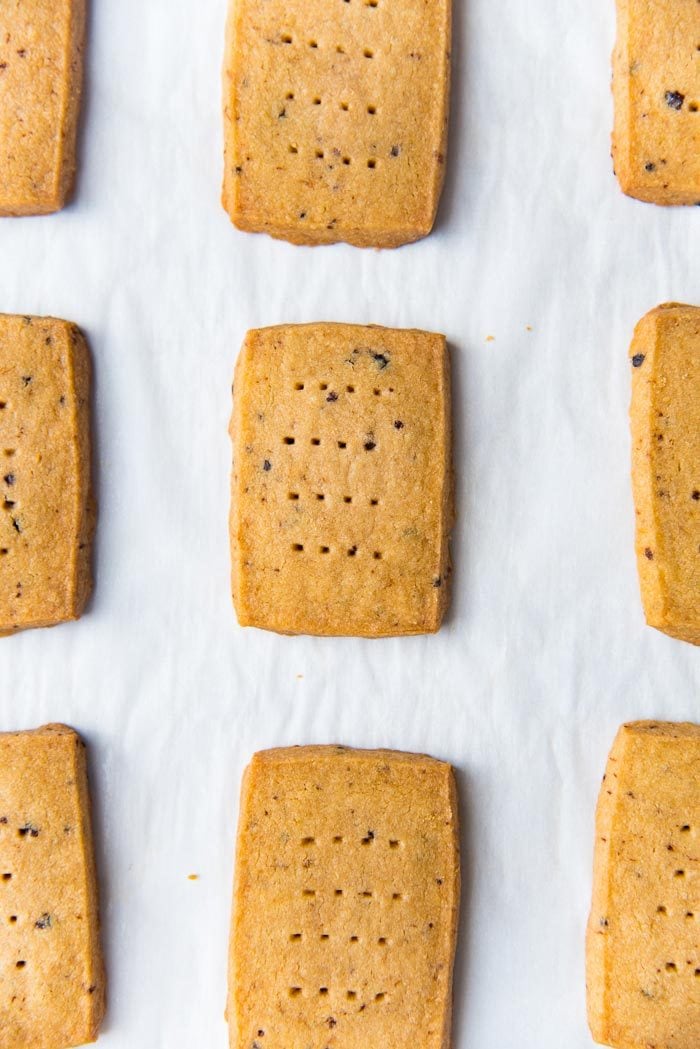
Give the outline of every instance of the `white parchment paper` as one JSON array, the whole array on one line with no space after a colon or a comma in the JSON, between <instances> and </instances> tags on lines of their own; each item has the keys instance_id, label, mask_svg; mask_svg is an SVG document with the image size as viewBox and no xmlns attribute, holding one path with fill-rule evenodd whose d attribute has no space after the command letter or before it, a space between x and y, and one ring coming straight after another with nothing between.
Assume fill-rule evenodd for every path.
<instances>
[{"instance_id":1,"label":"white parchment paper","mask_svg":"<svg viewBox=\"0 0 700 1049\"><path fill-rule=\"evenodd\" d=\"M644 627L637 590L629 468L627 347L635 321L665 299L700 303L700 209L659 209L623 198L611 174L609 63L614 34L613 0L455 0L454 95L448 180L437 231L426 241L390 254L346 248L303 249L236 232L218 203L221 168L220 72L225 0L95 0L91 19L80 179L75 203L60 216L0 222L0 310L70 317L88 331L95 361L95 421L100 509L94 601L81 623L0 641L0 730L67 720L87 736L91 749L110 1001L104 1049L225 1049L225 966L237 800L241 773L253 749L283 744L327 741L428 751L458 766L464 826L464 907L456 982L455 1049L585 1049L592 1044L585 1024L583 935L589 899L594 804L608 749L620 721L641 717L697 720L700 652ZM455 594L450 620L437 637L384 641L288 639L238 629L229 603L227 534L230 383L236 352L249 326L325 319L422 327L447 332L453 352L459 518L454 538Z\"/></svg>"}]
</instances>

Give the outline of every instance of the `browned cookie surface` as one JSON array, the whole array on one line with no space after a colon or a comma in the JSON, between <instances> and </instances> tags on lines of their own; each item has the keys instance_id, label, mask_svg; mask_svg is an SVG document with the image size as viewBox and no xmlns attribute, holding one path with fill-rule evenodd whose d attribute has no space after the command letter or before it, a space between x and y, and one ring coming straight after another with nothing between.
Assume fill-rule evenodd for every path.
<instances>
[{"instance_id":1,"label":"browned cookie surface","mask_svg":"<svg viewBox=\"0 0 700 1049\"><path fill-rule=\"evenodd\" d=\"M239 828L234 914L232 927L228 1015L232 1049L365 1049L379 1045L384 1049L446 1049L450 1044L452 967L455 950L459 896L458 814L454 779L451 766L428 757L388 751L359 751L336 747L303 747L264 752L255 756L244 780Z\"/></svg>"},{"instance_id":2,"label":"browned cookie surface","mask_svg":"<svg viewBox=\"0 0 700 1049\"><path fill-rule=\"evenodd\" d=\"M85 27L85 0L4 0L0 6L0 215L27 215L53 212L62 208L72 187L75 170L75 144L82 83L83 47Z\"/></svg>"},{"instance_id":3,"label":"browned cookie surface","mask_svg":"<svg viewBox=\"0 0 700 1049\"><path fill-rule=\"evenodd\" d=\"M95 512L91 494L89 416L90 360L85 341L77 326L63 320L0 315L0 630L6 633L25 628L52 625L80 617L91 586L90 551Z\"/></svg>"},{"instance_id":4,"label":"browned cookie surface","mask_svg":"<svg viewBox=\"0 0 700 1049\"><path fill-rule=\"evenodd\" d=\"M633 479L637 524L636 546L642 597L648 624L673 636L695 644L700 644L700 308L668 303L648 313L638 325L630 350L632 385L631 421L633 453Z\"/></svg>"},{"instance_id":5,"label":"browned cookie surface","mask_svg":"<svg viewBox=\"0 0 700 1049\"><path fill-rule=\"evenodd\" d=\"M613 87L615 107L615 125L613 137L613 156L615 169L624 192L639 199L660 204L700 204L700 4L695 0L618 0L618 36L614 54Z\"/></svg>"},{"instance_id":6,"label":"browned cookie surface","mask_svg":"<svg viewBox=\"0 0 700 1049\"><path fill-rule=\"evenodd\" d=\"M36 731L0 734L0 993L0 1041L4 1049L66 1049L96 1040L104 1009L104 974L100 947L96 884L84 745L76 733L62 725L50 725Z\"/></svg>"},{"instance_id":7,"label":"browned cookie surface","mask_svg":"<svg viewBox=\"0 0 700 1049\"><path fill-rule=\"evenodd\" d=\"M700 725L640 722L622 726L612 749L601 790L597 813L593 901L588 932L587 972L589 1020L595 1040L616 1049L696 1049L700 1042L700 745Z\"/></svg>"},{"instance_id":8,"label":"browned cookie surface","mask_svg":"<svg viewBox=\"0 0 700 1049\"><path fill-rule=\"evenodd\" d=\"M308 245L345 241L361 246L393 247L426 235L432 228L444 176L449 95L451 0L265 0L231 0L224 75L225 151L224 205L238 227Z\"/></svg>"},{"instance_id":9,"label":"browned cookie surface","mask_svg":"<svg viewBox=\"0 0 700 1049\"><path fill-rule=\"evenodd\" d=\"M299 634L382 636L431 632L439 629L449 596L449 535L453 520L449 363L444 337L429 333L347 325L315 324L265 329L249 332L237 364L231 432L234 446L231 524L234 599L240 624Z\"/></svg>"}]
</instances>

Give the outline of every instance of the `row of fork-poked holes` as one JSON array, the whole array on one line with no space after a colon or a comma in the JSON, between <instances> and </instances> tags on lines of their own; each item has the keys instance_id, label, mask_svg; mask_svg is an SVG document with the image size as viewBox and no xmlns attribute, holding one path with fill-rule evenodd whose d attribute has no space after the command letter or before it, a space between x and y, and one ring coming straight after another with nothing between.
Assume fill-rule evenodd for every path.
<instances>
[{"instance_id":1,"label":"row of fork-poked holes","mask_svg":"<svg viewBox=\"0 0 700 1049\"><path fill-rule=\"evenodd\" d=\"M298 492L288 492L288 499L292 501L299 501L301 497ZM326 495L323 493L316 493L315 497L316 501L322 502L326 501ZM343 496L343 502L348 505L353 503L353 497L349 495ZM370 506L375 507L379 505L379 498L372 498L368 501Z\"/></svg>"},{"instance_id":2,"label":"row of fork-poked holes","mask_svg":"<svg viewBox=\"0 0 700 1049\"><path fill-rule=\"evenodd\" d=\"M360 548L356 545L345 550L346 557L355 558L360 552ZM306 547L301 543L293 543L291 548L293 553L300 554L306 552ZM331 547L326 545L321 545L318 549L319 553L324 556L332 553ZM375 550L371 553L374 560L383 560L383 552Z\"/></svg>"},{"instance_id":3,"label":"row of fork-poked holes","mask_svg":"<svg viewBox=\"0 0 700 1049\"><path fill-rule=\"evenodd\" d=\"M681 880L685 878L687 872L682 868L676 868L673 872L673 876L674 880ZM669 910L666 905L660 904L657 908L657 914L664 916L668 916ZM692 828L690 824L682 824L679 829L681 834L690 834ZM692 911L687 911L684 916L688 920L693 920L696 914ZM675 851L675 847L670 843L667 847L669 852Z\"/></svg>"},{"instance_id":4,"label":"row of fork-poked holes","mask_svg":"<svg viewBox=\"0 0 700 1049\"><path fill-rule=\"evenodd\" d=\"M376 448L376 444L370 437L364 441L363 446L365 451L372 451ZM282 443L288 446L292 446L296 444L296 438L289 436L284 436ZM314 447L320 447L322 443L321 438L315 437L310 439L310 444ZM348 442L344 440L337 440L337 447L341 450L347 450Z\"/></svg>"},{"instance_id":5,"label":"row of fork-poked holes","mask_svg":"<svg viewBox=\"0 0 700 1049\"><path fill-rule=\"evenodd\" d=\"M2 875L2 881L7 882L12 881L12 874L9 872L4 872ZM9 920L9 924L17 924L18 920L18 915L10 915ZM16 968L21 969L25 967L26 963L24 961L20 961L16 963Z\"/></svg>"},{"instance_id":6,"label":"row of fork-poked holes","mask_svg":"<svg viewBox=\"0 0 700 1049\"><path fill-rule=\"evenodd\" d=\"M688 975L693 975L696 979L700 979L700 967L694 966L693 962L687 959L685 966L681 965L680 968L677 963L670 961L665 964L664 969L667 973L676 975L681 973L684 971L688 973Z\"/></svg>"},{"instance_id":7,"label":"row of fork-poked holes","mask_svg":"<svg viewBox=\"0 0 700 1049\"><path fill-rule=\"evenodd\" d=\"M376 447L376 443L370 439L365 440L363 447L367 451L373 451ZM289 436L285 436L282 441L282 443L288 446L292 446L296 444L296 438ZM320 447L322 443L321 438L315 437L310 439L310 444L314 447ZM347 450L348 442L344 440L337 440L337 447L341 450Z\"/></svg>"},{"instance_id":8,"label":"row of fork-poked holes","mask_svg":"<svg viewBox=\"0 0 700 1049\"><path fill-rule=\"evenodd\" d=\"M393 387L388 387L384 390L378 387L373 387L373 396L380 397L387 394L392 394L395 392ZM303 392L306 388L305 382L296 382L293 389L297 392ZM325 392L329 391L329 382L320 382L318 387L321 392ZM356 393L356 386L348 384L345 390L347 394L351 395ZM335 391L330 391L329 396L331 400L337 399L338 395Z\"/></svg>"},{"instance_id":9,"label":"row of fork-poked holes","mask_svg":"<svg viewBox=\"0 0 700 1049\"><path fill-rule=\"evenodd\" d=\"M669 908L665 904L660 904L656 909L657 914L663 917L669 916L673 911L669 911ZM686 911L684 915L686 921L694 921L696 917L695 911Z\"/></svg>"},{"instance_id":10,"label":"row of fork-poked holes","mask_svg":"<svg viewBox=\"0 0 700 1049\"><path fill-rule=\"evenodd\" d=\"M363 447L365 451L370 452L375 450L376 446L376 442L371 434L363 442ZM296 438L291 436L285 436L282 440L283 444L290 447L296 445ZM320 447L322 443L321 437L314 437L309 440L312 447ZM341 450L346 450L349 443L345 440L337 440L337 447ZM396 421L393 426L398 429L404 428L400 421Z\"/></svg>"},{"instance_id":11,"label":"row of fork-poked holes","mask_svg":"<svg viewBox=\"0 0 700 1049\"><path fill-rule=\"evenodd\" d=\"M289 988L289 997L298 997L302 995L303 991L302 987L298 986L293 986ZM358 992L353 990L346 990L345 996L348 1001L355 1001L358 997ZM326 986L318 988L318 997L327 997L330 993L330 989ZM375 1002L380 1003L386 999L386 992L378 992L373 997Z\"/></svg>"},{"instance_id":12,"label":"row of fork-poked holes","mask_svg":"<svg viewBox=\"0 0 700 1049\"><path fill-rule=\"evenodd\" d=\"M373 103L366 104L366 113L370 116L376 116L378 111L377 105ZM345 100L341 100L339 104L340 110L344 112L350 112L351 108L350 103ZM318 95L311 96L311 104L315 106L321 106L323 99ZM295 92L289 90L285 95L285 102L290 102L296 100ZM294 153L298 152L298 148L290 144L290 152ZM286 107L283 108L279 116L286 115Z\"/></svg>"},{"instance_id":13,"label":"row of fork-poked holes","mask_svg":"<svg viewBox=\"0 0 700 1049\"><path fill-rule=\"evenodd\" d=\"M368 846L379 842L374 831L369 831L366 835L360 839L361 846ZM301 838L300 843L303 847L308 847L318 844L317 839L312 836L306 836ZM388 842L390 849L398 849L401 845L400 839L389 838ZM342 844L345 840L342 835L334 835L331 840L334 845Z\"/></svg>"},{"instance_id":14,"label":"row of fork-poked holes","mask_svg":"<svg viewBox=\"0 0 700 1049\"><path fill-rule=\"evenodd\" d=\"M317 898L317 890L308 888L301 891L302 898L307 899ZM364 899L371 899L375 897L374 891L368 890L363 890L356 893L357 897ZM402 892L393 892L390 897L393 902L405 901L407 898ZM341 898L345 896L345 890L341 888L337 888L332 891L335 898Z\"/></svg>"},{"instance_id":15,"label":"row of fork-poked holes","mask_svg":"<svg viewBox=\"0 0 700 1049\"><path fill-rule=\"evenodd\" d=\"M676 868L673 872L673 876L674 880L684 879L686 875L685 869L681 868ZM691 833L692 829L691 825L686 823L680 826L679 830L682 835L689 834ZM663 906L659 906L656 913L663 914L667 913L667 908ZM666 850L670 852L675 852L675 846L669 843ZM688 912L686 917L690 918L694 917L693 912Z\"/></svg>"},{"instance_id":16,"label":"row of fork-poked holes","mask_svg":"<svg viewBox=\"0 0 700 1049\"><path fill-rule=\"evenodd\" d=\"M304 934L300 932L291 933L289 938L292 943L301 942L304 938ZM389 945L389 939L384 936L380 936L376 941L377 945L381 947L385 947ZM318 938L322 942L328 942L331 938L330 934L326 933L321 933ZM356 935L352 935L348 938L348 942L352 944L356 944L360 942L360 938Z\"/></svg>"},{"instance_id":17,"label":"row of fork-poked holes","mask_svg":"<svg viewBox=\"0 0 700 1049\"><path fill-rule=\"evenodd\" d=\"M30 840L39 837L39 830L33 825L29 823L19 828L17 833L19 837L26 840ZM49 914L44 914L34 922L35 928L42 929L48 928L51 924L51 919ZM6 883L10 882L13 878L12 872L2 872L1 880ZM24 969L28 963L24 960L20 960L15 963L16 969ZM10 924L14 925L18 923L19 919L17 915L11 914L8 920Z\"/></svg>"},{"instance_id":18,"label":"row of fork-poked holes","mask_svg":"<svg viewBox=\"0 0 700 1049\"><path fill-rule=\"evenodd\" d=\"M26 966L26 960L18 960L15 964L15 968L22 971ZM12 880L12 872L4 872L2 875L2 881L6 883ZM17 924L18 920L18 915L11 915L9 918L9 924ZM20 828L19 832L19 836L26 837L25 828Z\"/></svg>"},{"instance_id":19,"label":"row of fork-poked holes","mask_svg":"<svg viewBox=\"0 0 700 1049\"><path fill-rule=\"evenodd\" d=\"M28 823L18 828L17 834L21 839L30 840L39 836L39 830L33 825ZM35 927L43 929L47 927L46 923L50 924L50 920L48 915L43 915L34 923ZM13 876L11 872L3 872L1 879L3 882L8 883L12 880ZM19 970L25 969L27 964L26 960L18 960L15 964L15 968ZM17 915L12 914L8 917L9 924L16 925L19 920Z\"/></svg>"},{"instance_id":20,"label":"row of fork-poked holes","mask_svg":"<svg viewBox=\"0 0 700 1049\"><path fill-rule=\"evenodd\" d=\"M291 46L294 42L294 38L291 33L286 32L281 34L280 39L283 44ZM319 44L316 38L311 38L306 41L308 48L315 50L319 50ZM362 48L362 56L367 59L374 59L374 51L368 47ZM344 47L338 43L335 47L336 54L346 54ZM367 3L367 6L377 7L377 3Z\"/></svg>"},{"instance_id":21,"label":"row of fork-poked holes","mask_svg":"<svg viewBox=\"0 0 700 1049\"><path fill-rule=\"evenodd\" d=\"M376 157L372 157L367 159L366 165L368 169L375 170L378 162ZM318 148L313 152L316 159L321 160L325 159L325 152ZM298 146L294 144L289 144L289 153L296 156L299 152ZM346 155L342 155L342 164L349 167L352 163L352 158Z\"/></svg>"},{"instance_id":22,"label":"row of fork-poked holes","mask_svg":"<svg viewBox=\"0 0 700 1049\"><path fill-rule=\"evenodd\" d=\"M26 960L18 960L15 964L15 968L19 970L26 968ZM18 924L18 916L13 914L9 916L8 922L13 925ZM2 876L2 881L9 882L12 878L12 874L6 871Z\"/></svg>"},{"instance_id":23,"label":"row of fork-poked holes","mask_svg":"<svg viewBox=\"0 0 700 1049\"><path fill-rule=\"evenodd\" d=\"M3 503L3 508L8 512L15 508L16 502L8 499L5 499ZM4 453L5 457L10 458L15 455L15 449L9 448L5 448ZM3 546L0 550L0 556L5 556L9 553L9 549ZM6 484L14 483L14 476L11 482L7 479L13 475L7 474L4 479ZM0 409L3 409L7 406L5 401L0 401Z\"/></svg>"},{"instance_id":24,"label":"row of fork-poked holes","mask_svg":"<svg viewBox=\"0 0 700 1049\"><path fill-rule=\"evenodd\" d=\"M693 962L687 961L685 967L679 968L676 962L670 961L665 964L665 971L670 974L677 974L685 968L688 972L688 967L692 968L693 974L695 978L700 978L700 967L693 968ZM661 904L656 908L656 913L662 917L669 917L669 909L665 904ZM685 878L686 874L685 869L679 868L674 870L673 874L673 878L677 880ZM692 911L686 911L684 916L686 921L694 921L696 914ZM681 834L689 834L692 829L690 824L685 824L680 827ZM668 847L669 851L674 851L674 846L670 845Z\"/></svg>"}]
</instances>

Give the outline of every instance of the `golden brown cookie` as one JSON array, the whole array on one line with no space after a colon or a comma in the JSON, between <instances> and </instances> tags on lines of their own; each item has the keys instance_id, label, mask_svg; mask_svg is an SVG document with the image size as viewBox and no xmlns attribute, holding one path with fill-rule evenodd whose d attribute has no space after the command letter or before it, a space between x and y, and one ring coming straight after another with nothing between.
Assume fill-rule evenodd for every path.
<instances>
[{"instance_id":1,"label":"golden brown cookie","mask_svg":"<svg viewBox=\"0 0 700 1049\"><path fill-rule=\"evenodd\" d=\"M82 84L82 56L85 28L85 0L3 0L0 16L0 215L29 215L55 212L63 207L71 190L75 172L76 133Z\"/></svg>"},{"instance_id":2,"label":"golden brown cookie","mask_svg":"<svg viewBox=\"0 0 700 1049\"><path fill-rule=\"evenodd\" d=\"M105 982L99 938L97 894L84 743L74 731L62 725L50 725L36 731L0 734L0 926L0 1028L2 1049L66 1049L96 1040L104 1010Z\"/></svg>"},{"instance_id":3,"label":"golden brown cookie","mask_svg":"<svg viewBox=\"0 0 700 1049\"><path fill-rule=\"evenodd\" d=\"M456 943L460 885L457 798L452 767L422 755L313 746L268 751L255 755L244 779L240 813L230 960L228 1016L232 1049L327 1049L407 1049L448 1049L450 1044L452 971Z\"/></svg>"},{"instance_id":4,"label":"golden brown cookie","mask_svg":"<svg viewBox=\"0 0 700 1049\"><path fill-rule=\"evenodd\" d=\"M294 634L384 636L438 631L447 604L449 587L449 535L453 520L449 362L444 336L429 333L337 324L311 324L249 331L237 364L231 432L234 448L231 523L234 600L240 624Z\"/></svg>"},{"instance_id":5,"label":"golden brown cookie","mask_svg":"<svg viewBox=\"0 0 700 1049\"><path fill-rule=\"evenodd\" d=\"M637 526L636 545L642 598L648 624L670 635L700 645L700 308L668 303L649 312L637 326L630 350L632 370L631 422L633 454L633 481Z\"/></svg>"},{"instance_id":6,"label":"golden brown cookie","mask_svg":"<svg viewBox=\"0 0 700 1049\"><path fill-rule=\"evenodd\" d=\"M80 330L71 323L57 319L0 315L0 578L0 632L9 633L26 628L53 625L80 617L91 587L90 550L95 514L90 481L89 406L90 365L88 349Z\"/></svg>"},{"instance_id":7,"label":"golden brown cookie","mask_svg":"<svg viewBox=\"0 0 700 1049\"><path fill-rule=\"evenodd\" d=\"M587 938L587 973L589 1022L596 1042L619 1049L696 1049L700 1044L700 776L700 725L639 722L622 726L612 749L600 794L597 813L593 899Z\"/></svg>"},{"instance_id":8,"label":"golden brown cookie","mask_svg":"<svg viewBox=\"0 0 700 1049\"><path fill-rule=\"evenodd\" d=\"M613 90L615 106L615 126L613 136L613 161L621 187L628 195L657 204L676 205L700 203L700 4L695 0L618 0L618 35L613 60Z\"/></svg>"},{"instance_id":9,"label":"golden brown cookie","mask_svg":"<svg viewBox=\"0 0 700 1049\"><path fill-rule=\"evenodd\" d=\"M297 243L313 245L343 241L362 247L395 247L427 235L433 227L445 171L450 72L451 0L310 0L230 0L224 80L225 144L224 206L239 229L260 232Z\"/></svg>"}]
</instances>

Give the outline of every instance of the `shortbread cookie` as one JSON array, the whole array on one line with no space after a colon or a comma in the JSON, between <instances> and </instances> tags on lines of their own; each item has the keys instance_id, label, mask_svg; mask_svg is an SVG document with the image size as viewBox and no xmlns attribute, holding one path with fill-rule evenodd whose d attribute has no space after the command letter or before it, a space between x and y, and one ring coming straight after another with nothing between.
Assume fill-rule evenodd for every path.
<instances>
[{"instance_id":1,"label":"shortbread cookie","mask_svg":"<svg viewBox=\"0 0 700 1049\"><path fill-rule=\"evenodd\" d=\"M700 725L639 722L622 726L611 752L598 803L593 898L587 941L588 1018L595 1041L616 1049L696 1049L700 1044L700 739Z\"/></svg>"},{"instance_id":2,"label":"shortbread cookie","mask_svg":"<svg viewBox=\"0 0 700 1049\"><path fill-rule=\"evenodd\" d=\"M94 520L94 508L91 496L88 393L90 380L89 356L85 340L77 327L63 320L0 315L0 486L3 494L0 509L0 631L7 633L30 627L48 626L79 617L90 591L90 549Z\"/></svg>"},{"instance_id":3,"label":"shortbread cookie","mask_svg":"<svg viewBox=\"0 0 700 1049\"><path fill-rule=\"evenodd\" d=\"M231 1049L367 1049L448 1048L450 1044L452 971L456 942L460 884L457 797L451 766L421 755L313 746L268 751L255 755L244 779L240 814L230 960L228 1014Z\"/></svg>"},{"instance_id":4,"label":"shortbread cookie","mask_svg":"<svg viewBox=\"0 0 700 1049\"><path fill-rule=\"evenodd\" d=\"M224 79L225 142L224 206L239 229L265 233L303 245L345 241L358 246L395 247L427 235L433 226L445 170L450 68L451 0L265 0L230 0Z\"/></svg>"},{"instance_id":5,"label":"shortbread cookie","mask_svg":"<svg viewBox=\"0 0 700 1049\"><path fill-rule=\"evenodd\" d=\"M615 105L615 126L613 136L613 160L622 190L629 195L656 204L676 205L700 203L700 7L697 0L618 0L618 35L613 62L613 90Z\"/></svg>"},{"instance_id":6,"label":"shortbread cookie","mask_svg":"<svg viewBox=\"0 0 700 1049\"><path fill-rule=\"evenodd\" d=\"M0 1029L3 1049L66 1049L96 1040L104 1009L105 984L99 938L98 907L84 744L75 732L63 725L50 725L36 731L0 734L0 893L2 897L0 951Z\"/></svg>"},{"instance_id":7,"label":"shortbread cookie","mask_svg":"<svg viewBox=\"0 0 700 1049\"><path fill-rule=\"evenodd\" d=\"M314 324L250 331L237 363L231 431L234 447L231 525L234 600L240 624L295 634L383 636L432 632L440 628L449 590L449 534L453 519L449 368L445 337L423 332L334 324Z\"/></svg>"},{"instance_id":8,"label":"shortbread cookie","mask_svg":"<svg viewBox=\"0 0 700 1049\"><path fill-rule=\"evenodd\" d=\"M54 212L62 208L72 187L75 170L76 133L82 81L82 54L85 26L85 0L4 0L0 6L0 215L28 215Z\"/></svg>"},{"instance_id":9,"label":"shortbread cookie","mask_svg":"<svg viewBox=\"0 0 700 1049\"><path fill-rule=\"evenodd\" d=\"M700 645L700 308L669 304L650 311L638 325L630 350L633 384L631 415L633 454L633 481L637 521L637 552L642 598L648 623L670 635Z\"/></svg>"}]
</instances>

